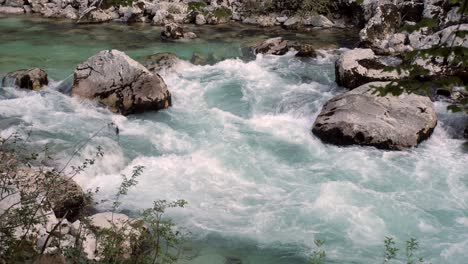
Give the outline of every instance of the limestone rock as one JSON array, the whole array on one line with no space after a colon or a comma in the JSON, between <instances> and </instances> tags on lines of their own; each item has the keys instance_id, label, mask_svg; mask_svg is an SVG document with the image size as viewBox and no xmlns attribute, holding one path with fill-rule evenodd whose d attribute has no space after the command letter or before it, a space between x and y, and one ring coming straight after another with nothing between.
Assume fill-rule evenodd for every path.
<instances>
[{"instance_id":1,"label":"limestone rock","mask_svg":"<svg viewBox=\"0 0 468 264\"><path fill-rule=\"evenodd\" d=\"M78 19L78 10L77 10L70 5L67 5L61 12L62 17L74 20Z\"/></svg>"},{"instance_id":2,"label":"limestone rock","mask_svg":"<svg viewBox=\"0 0 468 264\"><path fill-rule=\"evenodd\" d=\"M161 36L165 38L172 39L179 39L184 38L184 32L183 27L176 23L169 23L165 25L164 25L162 33L161 31Z\"/></svg>"},{"instance_id":3,"label":"limestone rock","mask_svg":"<svg viewBox=\"0 0 468 264\"><path fill-rule=\"evenodd\" d=\"M376 81L385 81L401 79L407 76L406 72L399 73L395 71L384 71L385 66L397 66L400 62L397 58L387 57L379 57L370 49L354 49L342 53L336 63L336 81L338 85L351 89L355 88L366 83Z\"/></svg>"},{"instance_id":4,"label":"limestone rock","mask_svg":"<svg viewBox=\"0 0 468 264\"><path fill-rule=\"evenodd\" d=\"M175 54L171 53L159 53L152 55L145 58L143 64L150 72L157 74L161 72L162 71L166 71L172 68L176 65L182 61Z\"/></svg>"},{"instance_id":5,"label":"limestone rock","mask_svg":"<svg viewBox=\"0 0 468 264\"><path fill-rule=\"evenodd\" d=\"M195 24L199 25L203 25L206 24L206 20L203 14L197 14L195 20Z\"/></svg>"},{"instance_id":6,"label":"limestone rock","mask_svg":"<svg viewBox=\"0 0 468 264\"><path fill-rule=\"evenodd\" d=\"M26 70L20 70L8 73L2 80L2 87L17 87L25 89L34 90L39 90L43 88L48 85L48 79L47 74L44 70L37 68L34 68Z\"/></svg>"},{"instance_id":7,"label":"limestone rock","mask_svg":"<svg viewBox=\"0 0 468 264\"><path fill-rule=\"evenodd\" d=\"M297 51L296 56L301 57L315 57L316 55L315 49L313 45L305 43L294 42L285 40L281 37L274 38L268 39L257 45L252 48L254 54L260 54L281 55L285 54L292 49Z\"/></svg>"},{"instance_id":8,"label":"limestone rock","mask_svg":"<svg viewBox=\"0 0 468 264\"><path fill-rule=\"evenodd\" d=\"M23 14L25 12L23 8L17 7L4 6L0 6L0 15L1 13L6 14Z\"/></svg>"},{"instance_id":9,"label":"limestone rock","mask_svg":"<svg viewBox=\"0 0 468 264\"><path fill-rule=\"evenodd\" d=\"M296 16L288 18L283 24L283 27L287 29L296 29L300 27L301 23L301 18L297 16Z\"/></svg>"},{"instance_id":10,"label":"limestone rock","mask_svg":"<svg viewBox=\"0 0 468 264\"><path fill-rule=\"evenodd\" d=\"M145 67L132 59L122 52L117 50L104 50L93 56L83 63L78 65L74 74L74 83L72 89L72 95L88 99L95 100L107 106L111 111L125 115L144 112L164 109L171 106L171 95L161 77L148 71Z\"/></svg>"},{"instance_id":11,"label":"limestone rock","mask_svg":"<svg viewBox=\"0 0 468 264\"><path fill-rule=\"evenodd\" d=\"M388 4L377 7L376 13L368 22L365 27L361 30L360 34L360 39L363 46L372 47L382 47L382 41L389 38L393 34L395 33L397 28L400 26L401 20L400 13L395 5L389 4Z\"/></svg>"},{"instance_id":12,"label":"limestone rock","mask_svg":"<svg viewBox=\"0 0 468 264\"><path fill-rule=\"evenodd\" d=\"M270 27L275 25L276 21L275 17L271 16L263 15L259 16L258 16L256 20L257 24L261 26L262 27Z\"/></svg>"},{"instance_id":13,"label":"limestone rock","mask_svg":"<svg viewBox=\"0 0 468 264\"><path fill-rule=\"evenodd\" d=\"M403 94L399 96L388 95L380 96L373 91L374 87L380 87L388 84L384 82L375 82L364 85L346 93L333 98L325 104L312 129L313 133L324 142L342 146L351 145L358 145L373 146L377 148L389 150L402 150L416 146L431 135L437 123L437 117L431 100L427 97L414 94Z\"/></svg>"},{"instance_id":14,"label":"limestone rock","mask_svg":"<svg viewBox=\"0 0 468 264\"><path fill-rule=\"evenodd\" d=\"M128 7L120 6L120 7L118 11L121 17L121 21L126 23L130 23L139 21L142 16L144 11L142 9L135 5L136 6L126 6Z\"/></svg>"},{"instance_id":15,"label":"limestone rock","mask_svg":"<svg viewBox=\"0 0 468 264\"><path fill-rule=\"evenodd\" d=\"M6 0L4 4L6 6L14 7L23 8L24 2L23 0Z\"/></svg>"},{"instance_id":16,"label":"limestone rock","mask_svg":"<svg viewBox=\"0 0 468 264\"><path fill-rule=\"evenodd\" d=\"M303 24L307 26L319 27L326 28L330 28L334 26L334 23L326 17L323 15L313 15L304 19Z\"/></svg>"},{"instance_id":17,"label":"limestone rock","mask_svg":"<svg viewBox=\"0 0 468 264\"><path fill-rule=\"evenodd\" d=\"M461 32L468 31L468 24L461 24L460 26L456 25L450 26L439 31L431 35L428 28L422 28L414 32L409 35L409 41L411 46L415 49L427 49L438 45L459 46L463 47L468 48L468 36L460 37L462 36L457 36L456 32Z\"/></svg>"},{"instance_id":18,"label":"limestone rock","mask_svg":"<svg viewBox=\"0 0 468 264\"><path fill-rule=\"evenodd\" d=\"M275 37L277 38L272 38L265 41L260 44L253 47L253 52L256 54L261 54L282 55L286 54L289 50L288 41L280 37Z\"/></svg>"},{"instance_id":19,"label":"limestone rock","mask_svg":"<svg viewBox=\"0 0 468 264\"><path fill-rule=\"evenodd\" d=\"M108 14L108 13L101 9L95 9L88 13L81 21L83 23L102 23L111 21L113 19L112 15Z\"/></svg>"}]
</instances>

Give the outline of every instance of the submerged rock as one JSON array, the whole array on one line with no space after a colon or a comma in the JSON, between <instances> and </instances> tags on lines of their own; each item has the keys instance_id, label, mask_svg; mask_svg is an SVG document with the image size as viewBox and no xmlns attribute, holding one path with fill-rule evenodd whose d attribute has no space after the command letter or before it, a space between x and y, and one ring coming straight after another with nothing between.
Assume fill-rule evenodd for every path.
<instances>
[{"instance_id":1,"label":"submerged rock","mask_svg":"<svg viewBox=\"0 0 468 264\"><path fill-rule=\"evenodd\" d=\"M387 81L401 79L407 76L406 72L399 73L395 70L391 71L385 71L385 66L398 66L401 62L399 59L391 57L379 57L370 49L354 49L342 53L336 64L336 69L335 73L336 77L336 81L338 85L351 89L355 88L366 83L376 81Z\"/></svg>"},{"instance_id":2,"label":"submerged rock","mask_svg":"<svg viewBox=\"0 0 468 264\"><path fill-rule=\"evenodd\" d=\"M403 94L399 96L388 95L382 96L375 93L374 87L383 87L388 82L374 82L359 87L346 93L333 98L325 104L314 125L312 131L317 136L324 142L342 146L351 145L358 145L373 146L380 149L393 150L402 150L416 146L431 135L437 123L437 117L431 100L427 97L414 94Z\"/></svg>"},{"instance_id":3,"label":"submerged rock","mask_svg":"<svg viewBox=\"0 0 468 264\"><path fill-rule=\"evenodd\" d=\"M315 49L312 45L304 43L292 42L284 39L280 37L277 37L266 40L259 44L254 46L252 49L255 55L256 54L284 55L292 49L297 51L296 56L301 57L315 57L316 55Z\"/></svg>"},{"instance_id":4,"label":"submerged rock","mask_svg":"<svg viewBox=\"0 0 468 264\"><path fill-rule=\"evenodd\" d=\"M47 74L44 70L37 68L33 68L31 69L14 71L9 73L3 78L2 83L2 87L17 87L25 89L34 90L39 90L48 85L48 79Z\"/></svg>"},{"instance_id":5,"label":"submerged rock","mask_svg":"<svg viewBox=\"0 0 468 264\"><path fill-rule=\"evenodd\" d=\"M144 58L143 64L150 72L155 73L160 73L161 71L165 71L170 69L175 66L175 65L181 61L177 56L176 54L172 53L158 53Z\"/></svg>"},{"instance_id":6,"label":"submerged rock","mask_svg":"<svg viewBox=\"0 0 468 264\"><path fill-rule=\"evenodd\" d=\"M88 99L95 100L107 106L113 112L126 115L148 111L165 109L171 106L171 95L163 79L157 74L152 73L142 65L132 59L122 52L117 50L104 50L93 56L83 63L78 65L74 74L74 83L72 89L72 95Z\"/></svg>"},{"instance_id":7,"label":"submerged rock","mask_svg":"<svg viewBox=\"0 0 468 264\"><path fill-rule=\"evenodd\" d=\"M288 43L288 41L280 37L275 37L277 38L273 38L266 40L258 45L254 46L252 49L255 54L265 54L278 55L282 55L286 54L289 50Z\"/></svg>"}]
</instances>

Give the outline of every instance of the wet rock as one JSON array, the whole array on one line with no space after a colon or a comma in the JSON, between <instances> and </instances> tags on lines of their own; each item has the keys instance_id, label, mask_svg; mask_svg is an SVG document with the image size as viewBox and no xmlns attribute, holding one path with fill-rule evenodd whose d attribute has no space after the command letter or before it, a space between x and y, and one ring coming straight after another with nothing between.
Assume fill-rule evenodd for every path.
<instances>
[{"instance_id":1,"label":"wet rock","mask_svg":"<svg viewBox=\"0 0 468 264\"><path fill-rule=\"evenodd\" d=\"M194 32L184 32L183 36L184 36L185 39L193 39L198 38L198 34L197 36Z\"/></svg>"},{"instance_id":2,"label":"wet rock","mask_svg":"<svg viewBox=\"0 0 468 264\"><path fill-rule=\"evenodd\" d=\"M43 88L48 85L48 79L47 74L44 70L37 68L34 68L26 70L20 70L12 72L6 74L2 81L2 87L17 87L25 89L34 90L39 90Z\"/></svg>"},{"instance_id":3,"label":"wet rock","mask_svg":"<svg viewBox=\"0 0 468 264\"><path fill-rule=\"evenodd\" d=\"M326 28L330 28L334 26L334 23L326 17L322 15L314 15L307 17L303 20L303 24L307 26L319 27Z\"/></svg>"},{"instance_id":4,"label":"wet rock","mask_svg":"<svg viewBox=\"0 0 468 264\"><path fill-rule=\"evenodd\" d=\"M301 57L315 57L316 55L314 46L306 43L301 43L284 40L281 36L276 38L273 38L266 40L259 44L254 46L252 49L255 55L256 54L285 55L288 51L293 50L297 51L296 56Z\"/></svg>"},{"instance_id":5,"label":"wet rock","mask_svg":"<svg viewBox=\"0 0 468 264\"><path fill-rule=\"evenodd\" d=\"M208 63L208 58L198 53L194 52L191 57L190 62L195 65L204 65Z\"/></svg>"},{"instance_id":6,"label":"wet rock","mask_svg":"<svg viewBox=\"0 0 468 264\"><path fill-rule=\"evenodd\" d=\"M165 71L169 70L182 61L177 57L177 55L173 53L156 53L158 54L151 55L143 59L143 65L151 72L157 74L161 72L161 71Z\"/></svg>"},{"instance_id":7,"label":"wet rock","mask_svg":"<svg viewBox=\"0 0 468 264\"><path fill-rule=\"evenodd\" d=\"M290 48L296 50L297 52L295 56L300 57L316 57L316 51L313 45L305 43L290 42L288 45Z\"/></svg>"},{"instance_id":8,"label":"wet rock","mask_svg":"<svg viewBox=\"0 0 468 264\"><path fill-rule=\"evenodd\" d=\"M301 18L294 16L289 18L283 23L283 27L287 29L296 29L300 27L301 25Z\"/></svg>"},{"instance_id":9,"label":"wet rock","mask_svg":"<svg viewBox=\"0 0 468 264\"><path fill-rule=\"evenodd\" d=\"M180 39L194 39L199 37L193 32L185 32L183 27L177 23L171 22L164 25L163 30L160 35L165 39L177 40Z\"/></svg>"},{"instance_id":10,"label":"wet rock","mask_svg":"<svg viewBox=\"0 0 468 264\"><path fill-rule=\"evenodd\" d=\"M125 115L150 111L155 111L167 108L171 105L171 95L166 85L160 76L149 71L142 65L132 59L122 52L117 50L104 50L93 56L83 63L78 65L74 74L74 83L72 89L72 95L88 99L95 100L107 106L111 111Z\"/></svg>"},{"instance_id":11,"label":"wet rock","mask_svg":"<svg viewBox=\"0 0 468 264\"><path fill-rule=\"evenodd\" d=\"M374 92L374 87L382 87L388 83L375 82L364 85L346 93L333 98L325 104L314 125L312 131L317 136L324 142L341 146L354 145L372 146L380 149L393 150L402 150L417 146L421 142L429 138L437 124L437 117L431 100L427 97L414 94L403 94L399 96L388 95L380 96Z\"/></svg>"},{"instance_id":12,"label":"wet rock","mask_svg":"<svg viewBox=\"0 0 468 264\"><path fill-rule=\"evenodd\" d=\"M25 12L23 8L17 7L4 6L0 6L0 13L7 14L23 14Z\"/></svg>"},{"instance_id":13,"label":"wet rock","mask_svg":"<svg viewBox=\"0 0 468 264\"><path fill-rule=\"evenodd\" d=\"M272 38L265 41L260 44L253 47L253 52L256 54L265 54L278 55L282 55L286 54L289 50L288 41L280 37L276 37L278 38Z\"/></svg>"},{"instance_id":14,"label":"wet rock","mask_svg":"<svg viewBox=\"0 0 468 264\"><path fill-rule=\"evenodd\" d=\"M94 10L93 10L87 14L81 19L80 23L101 23L108 22L112 20L113 20L113 16L101 9L96 9Z\"/></svg>"},{"instance_id":15,"label":"wet rock","mask_svg":"<svg viewBox=\"0 0 468 264\"><path fill-rule=\"evenodd\" d=\"M195 24L199 25L203 25L207 23L204 15L202 14L197 14L195 20Z\"/></svg>"},{"instance_id":16,"label":"wet rock","mask_svg":"<svg viewBox=\"0 0 468 264\"><path fill-rule=\"evenodd\" d=\"M386 66L397 66L402 62L396 58L388 57L382 57L378 56L370 49L354 49L342 53L336 63L336 69L335 73L336 77L336 81L338 85L351 89L355 88L369 82L380 81L385 81L401 79L407 76L406 72L398 73L396 70L392 71L386 71L384 70Z\"/></svg>"},{"instance_id":17,"label":"wet rock","mask_svg":"<svg viewBox=\"0 0 468 264\"><path fill-rule=\"evenodd\" d=\"M468 139L468 125L467 125L464 130L464 138L467 139Z\"/></svg>"},{"instance_id":18,"label":"wet rock","mask_svg":"<svg viewBox=\"0 0 468 264\"><path fill-rule=\"evenodd\" d=\"M183 27L176 23L169 23L165 25L164 25L162 33L161 31L161 36L165 38L172 39L179 39L184 38L184 32Z\"/></svg>"}]
</instances>

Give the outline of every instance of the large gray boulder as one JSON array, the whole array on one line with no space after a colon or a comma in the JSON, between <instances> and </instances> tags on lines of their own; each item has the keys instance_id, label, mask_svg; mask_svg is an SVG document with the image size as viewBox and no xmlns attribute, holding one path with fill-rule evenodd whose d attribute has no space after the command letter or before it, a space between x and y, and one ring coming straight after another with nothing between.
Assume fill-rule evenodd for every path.
<instances>
[{"instance_id":1,"label":"large gray boulder","mask_svg":"<svg viewBox=\"0 0 468 264\"><path fill-rule=\"evenodd\" d=\"M104 50L93 56L83 63L78 65L74 74L74 81L72 89L72 95L88 99L95 100L107 106L111 111L125 115L147 111L164 109L171 106L171 95L163 79L157 74L152 73L142 65L129 57L123 52L116 50Z\"/></svg>"},{"instance_id":2,"label":"large gray boulder","mask_svg":"<svg viewBox=\"0 0 468 264\"><path fill-rule=\"evenodd\" d=\"M25 89L34 90L39 90L43 88L48 85L48 78L47 73L43 70L39 68L33 68L25 70L19 70L12 72L6 74L2 81L2 87L17 87Z\"/></svg>"},{"instance_id":3,"label":"large gray boulder","mask_svg":"<svg viewBox=\"0 0 468 264\"><path fill-rule=\"evenodd\" d=\"M344 94L335 97L326 103L316 120L312 132L324 142L342 146L351 145L359 145L372 146L380 149L393 150L402 150L416 146L431 135L437 124L437 117L431 100L427 97L414 94L403 94L399 96L390 95L382 96L375 93L374 87L382 87L389 82L373 82L357 88Z\"/></svg>"},{"instance_id":4,"label":"large gray boulder","mask_svg":"<svg viewBox=\"0 0 468 264\"><path fill-rule=\"evenodd\" d=\"M403 71L399 73L395 70L391 71L384 69L388 66L397 66L402 62L399 59L391 57L382 57L378 56L370 49L354 49L342 53L336 62L335 69L336 81L338 85L351 89L353 89L366 83L376 81L388 81L401 79L407 76L407 72Z\"/></svg>"}]
</instances>

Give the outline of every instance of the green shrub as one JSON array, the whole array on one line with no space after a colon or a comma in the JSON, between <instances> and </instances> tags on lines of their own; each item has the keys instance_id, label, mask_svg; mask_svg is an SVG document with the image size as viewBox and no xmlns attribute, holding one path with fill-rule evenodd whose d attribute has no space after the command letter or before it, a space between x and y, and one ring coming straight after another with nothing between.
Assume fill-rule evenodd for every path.
<instances>
[{"instance_id":1,"label":"green shrub","mask_svg":"<svg viewBox=\"0 0 468 264\"><path fill-rule=\"evenodd\" d=\"M165 210L170 208L183 207L188 203L183 200L169 202L165 200L159 200L154 202L152 207L142 211L139 218L119 222L112 216L120 210L121 199L138 183L137 179L141 174L144 168L140 166L136 166L129 177L122 175L122 181L112 201L110 228L95 229L91 224L91 220L87 210L82 210L78 217L79 223L79 234L75 234L75 243L71 245L63 245L60 232L56 232L60 227L63 220L59 221L47 235L42 249L36 249L36 241L40 238L37 227L46 225L47 219L39 212L52 210L49 196L64 183L95 164L95 161L105 155L99 146L93 157L85 159L79 166L68 166L69 162L60 170L43 167L39 164L46 164L53 160L46 146L43 153L38 154L23 150L31 149L30 143L15 134L6 139L0 138L0 203L8 205L0 209L0 263L28 263L44 255L49 240L55 242L60 253L64 255L69 263L92 263L96 264L125 263L173 263L179 258L179 245L182 241L184 233L177 229L170 219L164 217ZM86 258L82 248L87 234L91 229L94 234L99 246L97 252L99 259L91 261ZM79 154L92 138L98 135L101 129L85 141L77 144L69 161ZM86 193L90 200L98 190ZM18 237L17 232L19 227L23 233ZM70 170L69 174L64 172ZM68 215L66 211L64 218Z\"/></svg>"},{"instance_id":2,"label":"green shrub","mask_svg":"<svg viewBox=\"0 0 468 264\"><path fill-rule=\"evenodd\" d=\"M189 2L188 5L188 11L190 12L195 11L200 12L208 5L204 2Z\"/></svg>"},{"instance_id":3,"label":"green shrub","mask_svg":"<svg viewBox=\"0 0 468 264\"><path fill-rule=\"evenodd\" d=\"M213 11L213 15L219 19L228 18L232 16L232 11L229 9L225 7L218 7Z\"/></svg>"}]
</instances>

